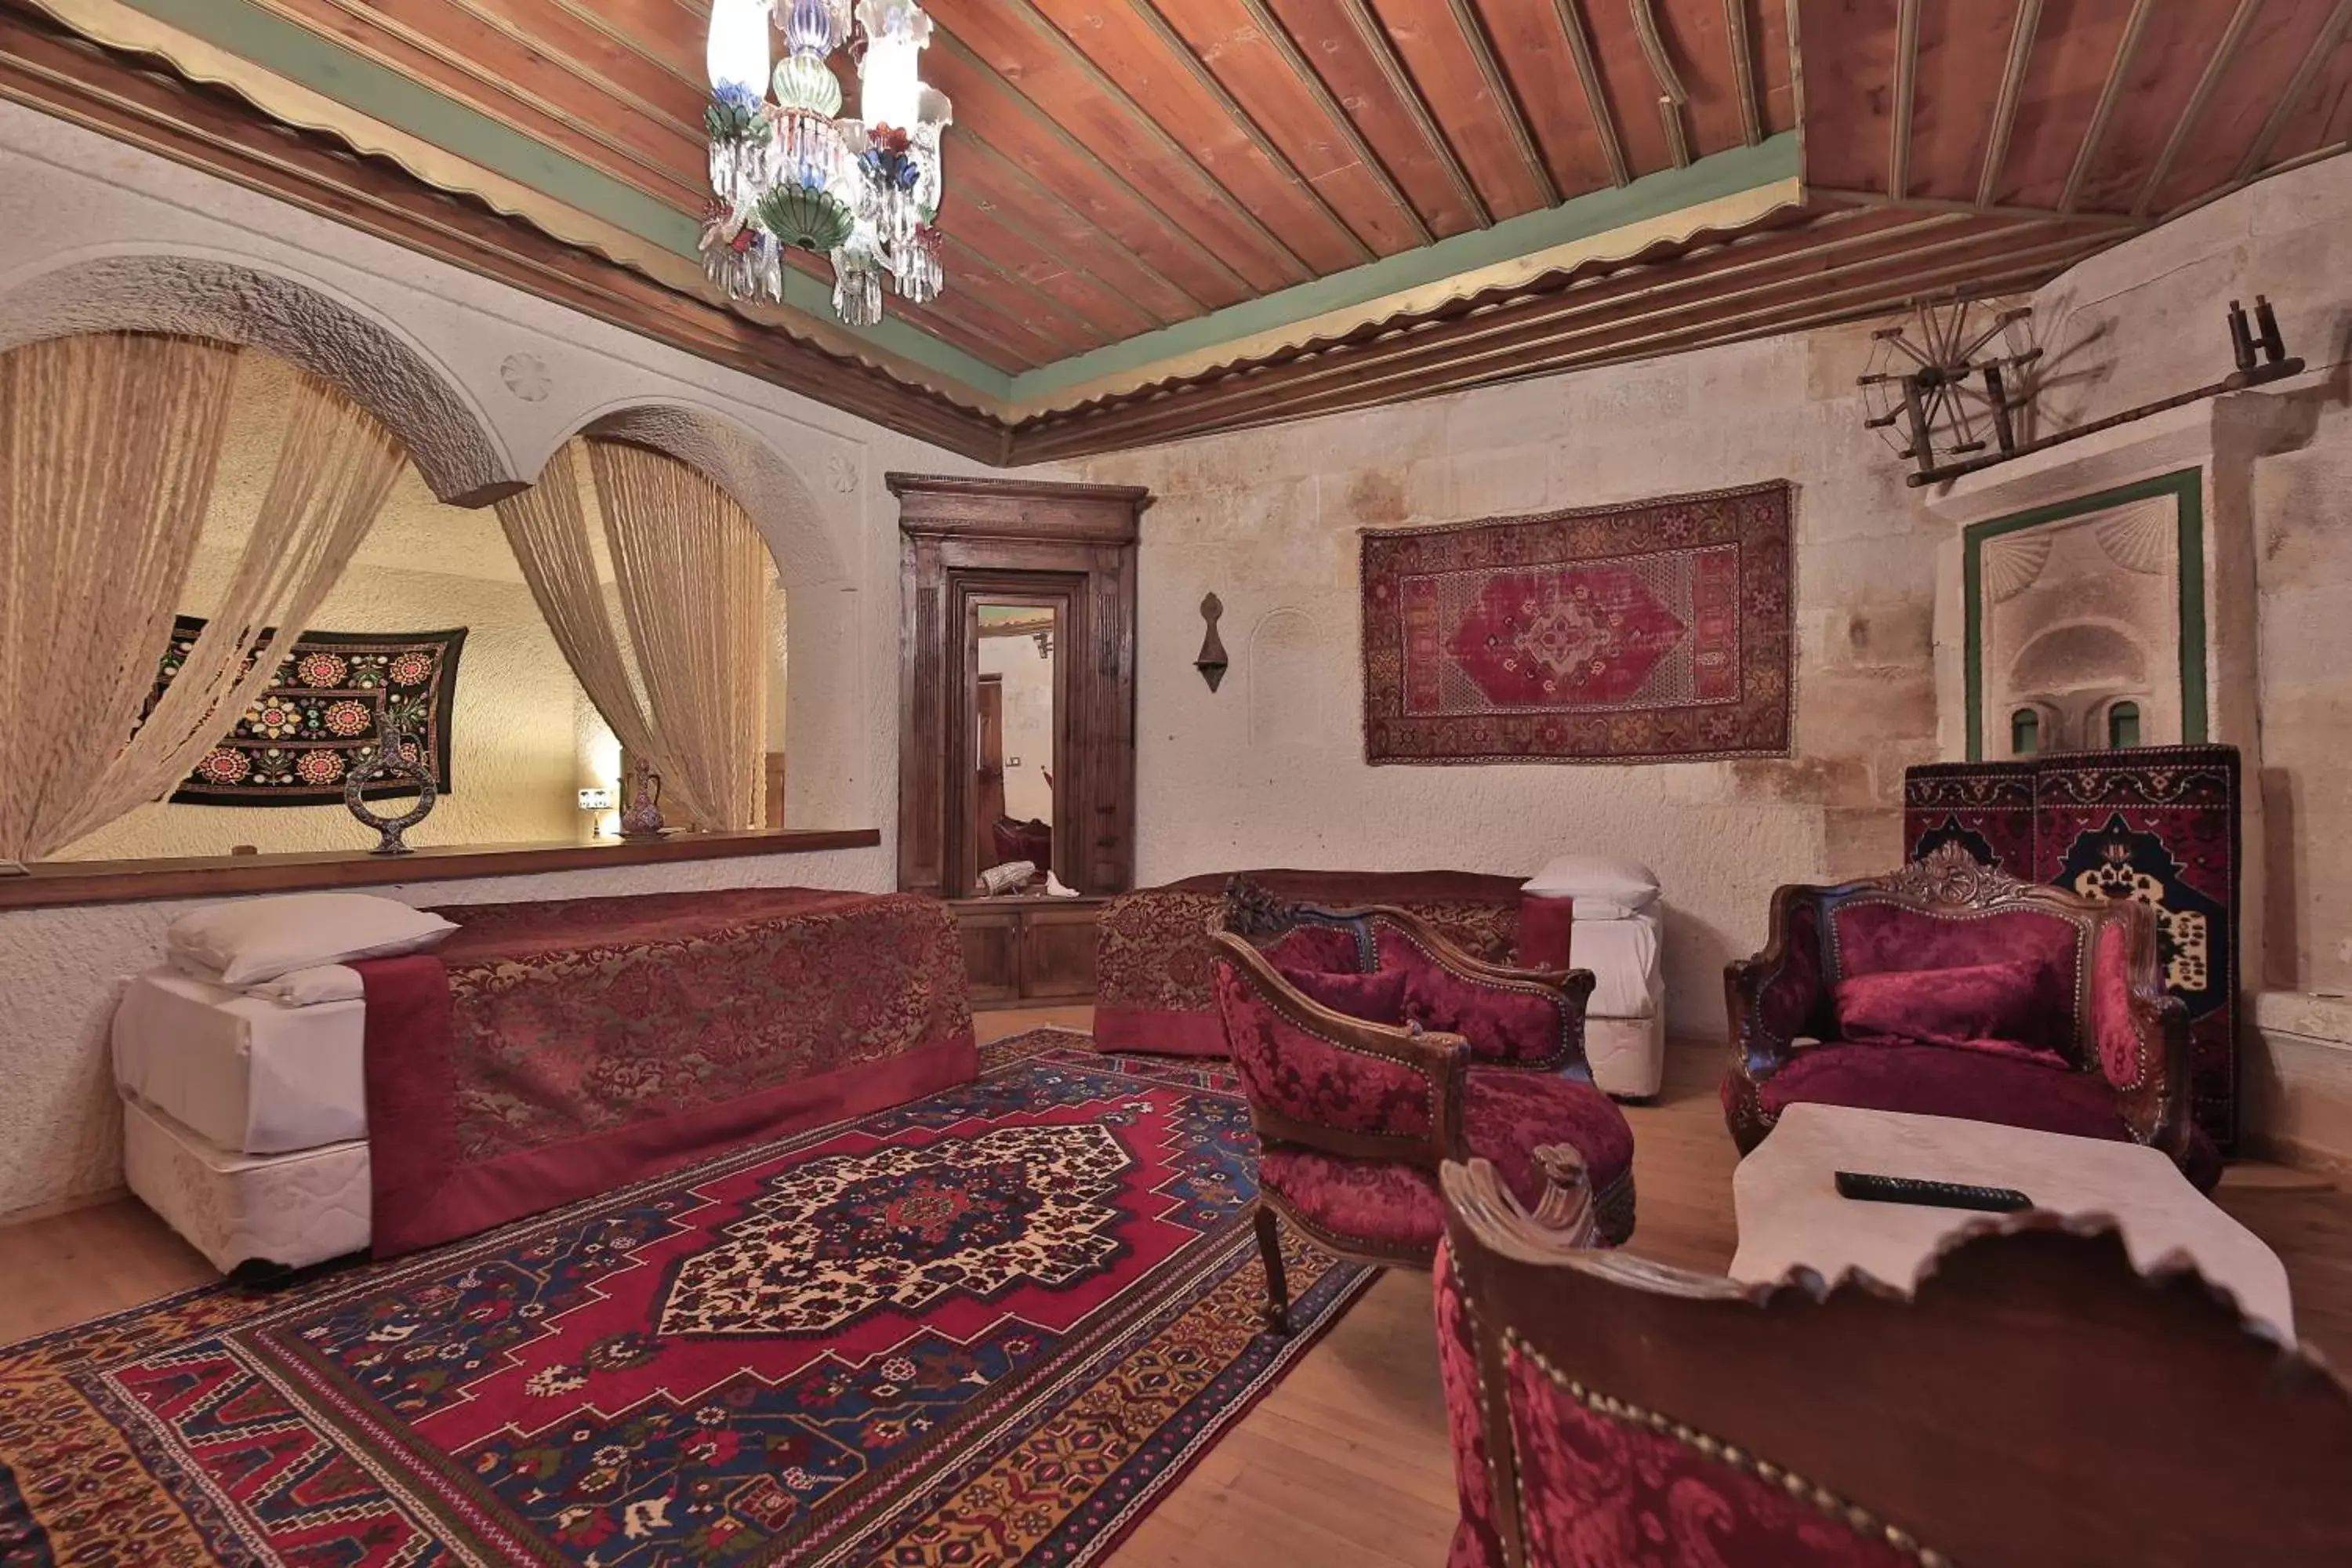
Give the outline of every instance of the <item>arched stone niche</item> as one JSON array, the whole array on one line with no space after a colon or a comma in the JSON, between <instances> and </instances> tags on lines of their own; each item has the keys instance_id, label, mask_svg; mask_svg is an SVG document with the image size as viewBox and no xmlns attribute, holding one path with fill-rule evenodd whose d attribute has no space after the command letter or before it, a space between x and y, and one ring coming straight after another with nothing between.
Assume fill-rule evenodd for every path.
<instances>
[{"instance_id":1,"label":"arched stone niche","mask_svg":"<svg viewBox=\"0 0 2352 1568\"><path fill-rule=\"evenodd\" d=\"M0 299L0 351L43 340L80 333L129 331L185 334L261 349L321 378L383 421L401 442L436 497L455 505L477 508L524 488L488 426L447 376L394 329L305 283L275 272L210 258L171 254L116 254L74 260L23 281Z\"/></svg>"},{"instance_id":2,"label":"arched stone niche","mask_svg":"<svg viewBox=\"0 0 2352 1568\"><path fill-rule=\"evenodd\" d=\"M723 414L686 404L649 401L591 416L575 435L632 443L662 452L697 469L743 506L770 548L784 594L786 671L783 686L787 826L824 826L866 820L878 807L862 783L866 739L855 723L862 705L844 695L865 690L858 665L859 601L814 496L796 467L769 445Z\"/></svg>"}]
</instances>

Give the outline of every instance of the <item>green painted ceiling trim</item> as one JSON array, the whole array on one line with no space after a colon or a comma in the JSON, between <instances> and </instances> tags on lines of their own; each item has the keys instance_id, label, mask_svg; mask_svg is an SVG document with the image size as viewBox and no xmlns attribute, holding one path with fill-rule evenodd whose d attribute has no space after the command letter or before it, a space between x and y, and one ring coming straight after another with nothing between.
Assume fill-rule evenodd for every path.
<instances>
[{"instance_id":1,"label":"green painted ceiling trim","mask_svg":"<svg viewBox=\"0 0 2352 1568\"><path fill-rule=\"evenodd\" d=\"M1011 380L1015 401L1047 398L1060 390L1339 310L1744 192L1791 179L1800 173L1799 135L1789 131L1758 144L1703 157L1683 169L1666 171L1457 235L1022 373Z\"/></svg>"},{"instance_id":2,"label":"green painted ceiling trim","mask_svg":"<svg viewBox=\"0 0 2352 1568\"><path fill-rule=\"evenodd\" d=\"M123 0L132 8L260 65L278 75L606 223L685 257L698 258L698 225L693 217L630 185L363 56L246 0ZM863 333L885 349L997 398L1008 395L1012 379L1003 372L897 317ZM821 279L787 270L785 305L806 313L831 318L830 289Z\"/></svg>"}]
</instances>

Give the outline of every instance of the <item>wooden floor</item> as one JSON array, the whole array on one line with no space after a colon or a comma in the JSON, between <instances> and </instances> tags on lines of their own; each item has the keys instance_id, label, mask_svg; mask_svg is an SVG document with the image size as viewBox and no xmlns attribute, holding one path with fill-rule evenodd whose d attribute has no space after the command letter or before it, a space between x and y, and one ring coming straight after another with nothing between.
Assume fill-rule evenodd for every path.
<instances>
[{"instance_id":1,"label":"wooden floor","mask_svg":"<svg viewBox=\"0 0 2352 1568\"><path fill-rule=\"evenodd\" d=\"M1234 1432L1214 1447L1112 1560L1115 1568L1216 1563L1312 1568L1431 1568L1443 1563L1455 1518L1452 1470L1424 1274L1390 1271ZM0 1344L87 1319L217 1278L205 1262L135 1202L123 1200L0 1230ZM1691 1268L1722 1272L1735 1250L1729 1185L1735 1157L1716 1101L1717 1047L1676 1047L1667 1089L1654 1104L1626 1108L1636 1134L1637 1231L1630 1250ZM2276 1167L2233 1166L2219 1201L2279 1253L2291 1277L2302 1337L2341 1367L2352 1367L2352 1196ZM1085 1029L1091 1014L1084 1007L982 1015L983 1039L1045 1024Z\"/></svg>"}]
</instances>

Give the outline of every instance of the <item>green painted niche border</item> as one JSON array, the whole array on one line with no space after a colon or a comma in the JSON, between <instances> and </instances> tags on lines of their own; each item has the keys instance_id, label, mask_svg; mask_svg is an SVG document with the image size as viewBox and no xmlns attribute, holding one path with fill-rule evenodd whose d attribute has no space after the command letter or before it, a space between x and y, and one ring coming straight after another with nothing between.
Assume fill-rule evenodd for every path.
<instances>
[{"instance_id":1,"label":"green painted niche border","mask_svg":"<svg viewBox=\"0 0 2352 1568\"><path fill-rule=\"evenodd\" d=\"M2201 469L2188 468L2021 512L1969 525L1964 530L1965 687L1968 761L1984 761L1981 597L1983 546L1990 539L2143 500L2170 495L2176 501L2179 573L2179 626L2183 744L2204 744L2209 732Z\"/></svg>"}]
</instances>

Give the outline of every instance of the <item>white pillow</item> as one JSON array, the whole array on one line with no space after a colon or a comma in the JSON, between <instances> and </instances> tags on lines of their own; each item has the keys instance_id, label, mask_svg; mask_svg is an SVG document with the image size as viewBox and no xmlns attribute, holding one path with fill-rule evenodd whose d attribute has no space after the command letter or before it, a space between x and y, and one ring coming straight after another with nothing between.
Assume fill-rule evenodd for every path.
<instances>
[{"instance_id":1,"label":"white pillow","mask_svg":"<svg viewBox=\"0 0 2352 1568\"><path fill-rule=\"evenodd\" d=\"M437 945L457 925L386 898L353 893L312 893L247 900L205 906L176 920L166 931L166 947L172 956L219 973L221 984L240 988L297 970L424 951Z\"/></svg>"},{"instance_id":2,"label":"white pillow","mask_svg":"<svg viewBox=\"0 0 2352 1568\"><path fill-rule=\"evenodd\" d=\"M1633 920L1648 913L1648 910L1637 908L1615 899L1585 894L1565 895L1573 898L1573 921L1578 923ZM1563 895L1536 895L1548 897Z\"/></svg>"},{"instance_id":3,"label":"white pillow","mask_svg":"<svg viewBox=\"0 0 2352 1568\"><path fill-rule=\"evenodd\" d=\"M1588 900L1609 900L1635 913L1656 902L1660 886L1653 871L1639 863L1596 856L1573 854L1556 857L1521 888L1523 892L1536 897L1569 897L1580 901L1579 917L1584 917L1583 902Z\"/></svg>"},{"instance_id":4,"label":"white pillow","mask_svg":"<svg viewBox=\"0 0 2352 1568\"><path fill-rule=\"evenodd\" d=\"M244 988L247 995L289 1006L303 1006L364 999L364 985L357 971L341 963L299 969Z\"/></svg>"}]
</instances>

